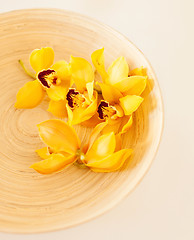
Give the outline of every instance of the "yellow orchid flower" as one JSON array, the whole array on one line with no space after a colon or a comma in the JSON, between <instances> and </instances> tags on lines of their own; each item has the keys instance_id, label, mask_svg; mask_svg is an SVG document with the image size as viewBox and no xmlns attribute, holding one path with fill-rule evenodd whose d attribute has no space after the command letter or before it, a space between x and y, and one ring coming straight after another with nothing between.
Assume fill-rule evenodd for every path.
<instances>
[{"instance_id":1,"label":"yellow orchid flower","mask_svg":"<svg viewBox=\"0 0 194 240\"><path fill-rule=\"evenodd\" d=\"M104 133L113 131L116 133L125 133L131 126L133 121L132 120L132 115L138 108L142 102L143 98L139 96L133 95L129 95L123 96L123 94L116 88L114 86L103 83L98 83L101 87L104 100L101 100L101 102L98 107L98 110L99 118L108 122L108 124L104 130Z\"/></svg>"},{"instance_id":2,"label":"yellow orchid flower","mask_svg":"<svg viewBox=\"0 0 194 240\"><path fill-rule=\"evenodd\" d=\"M42 140L48 147L41 149L37 150L38 154L43 160L34 164L30 167L42 174L48 174L56 172L61 170L71 164L75 163L79 164L84 165L90 169L95 172L110 172L114 171L119 170L132 153L132 149L121 149L120 144L120 138L112 132L101 136L102 129L108 124L105 122L101 123L96 126L93 130L90 136L88 143L81 147L80 141L74 129L69 125L63 121L59 120L48 120L43 122L38 125L39 131L40 136Z\"/></svg>"},{"instance_id":3,"label":"yellow orchid flower","mask_svg":"<svg viewBox=\"0 0 194 240\"><path fill-rule=\"evenodd\" d=\"M92 60L93 63L96 69L100 74L102 78L103 82L116 88L125 96L126 95L141 95L141 94L145 89L147 81L146 71L143 67L134 69L135 70L129 71L129 67L124 57L122 56L116 59L109 67L107 72L106 73L104 62L104 48L94 51L91 56Z\"/></svg>"},{"instance_id":4,"label":"yellow orchid flower","mask_svg":"<svg viewBox=\"0 0 194 240\"><path fill-rule=\"evenodd\" d=\"M58 61L53 66L54 57L54 53L53 49L49 47L44 47L46 48L36 49L31 53L30 58L30 63L32 67L36 72L34 81L28 82L21 88L19 90L17 94L16 99L15 108L33 108L37 106L42 100L46 92L51 100L52 101L51 106L49 106L51 113L53 110L53 101L57 101L54 106L56 106L60 100L65 101L68 88L72 85L71 78L70 69L69 64L65 61ZM61 105L61 102L59 102L59 105Z\"/></svg>"},{"instance_id":5,"label":"yellow orchid flower","mask_svg":"<svg viewBox=\"0 0 194 240\"><path fill-rule=\"evenodd\" d=\"M139 107L143 100L140 96L144 90L146 86L147 80L146 71L142 67L139 69L134 69L133 71L129 71L129 67L124 57L120 57L115 60L110 66L106 73L104 62L104 48L94 51L91 57L94 65L96 69L100 74L104 83L98 83L101 87L103 99L98 107L98 113L100 119L108 121L108 125L104 130L104 132L108 132L113 131L116 133L124 133L129 129L132 124L132 115Z\"/></svg>"},{"instance_id":6,"label":"yellow orchid flower","mask_svg":"<svg viewBox=\"0 0 194 240\"><path fill-rule=\"evenodd\" d=\"M75 57L71 56L70 67L71 65L72 80L75 84L77 88L70 88L68 92L66 97L67 101L66 108L67 106L68 120L69 124L73 125L78 124L84 122L89 119L96 113L97 107L97 99L98 95L96 91L94 91L94 72L89 62L82 58Z\"/></svg>"},{"instance_id":7,"label":"yellow orchid flower","mask_svg":"<svg viewBox=\"0 0 194 240\"><path fill-rule=\"evenodd\" d=\"M59 120L48 120L43 122L38 125L39 134L42 140L48 147L43 148L36 151L43 160L32 165L31 168L35 169L38 172L44 174L48 174L59 171L71 164L77 160L77 151L80 147L80 141L74 129L63 121Z\"/></svg>"}]
</instances>

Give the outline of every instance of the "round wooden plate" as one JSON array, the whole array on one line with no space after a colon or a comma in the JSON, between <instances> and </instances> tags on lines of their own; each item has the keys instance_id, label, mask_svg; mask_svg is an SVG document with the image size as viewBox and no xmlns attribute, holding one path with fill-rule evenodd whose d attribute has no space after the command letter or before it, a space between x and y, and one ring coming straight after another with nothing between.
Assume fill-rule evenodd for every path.
<instances>
[{"instance_id":1,"label":"round wooden plate","mask_svg":"<svg viewBox=\"0 0 194 240\"><path fill-rule=\"evenodd\" d=\"M134 189L148 170L158 148L163 126L163 108L160 90L154 73L149 63L140 51L126 38L114 30L92 19L75 13L52 9L36 9L32 10L24 10L7 13L0 15L0 51L1 55L0 62L1 83L0 92L0 222L0 231L26 233L51 231L71 227L89 220L109 210ZM42 121L54 117L46 111L48 104L46 98L41 105L34 109L15 110L14 105L15 97L18 90L24 83L31 80L20 67L17 60L22 59L29 68L29 54L33 49L48 46L53 48L55 52L55 60L69 59L70 55L83 57L90 61L90 56L93 51L104 46L106 65L108 65L118 56L125 56L131 69L142 66L147 67L150 80L147 88L144 93L145 99L140 109L135 113L133 126L123 139L124 147L129 147L134 149L133 157L128 161L120 171L112 173L95 173L85 169L79 169L75 166L71 166L61 172L47 176L39 174L28 167L33 163L40 160L34 150L43 146L39 138L36 125ZM91 129L75 126L76 130L83 141L87 139Z\"/></svg>"}]
</instances>

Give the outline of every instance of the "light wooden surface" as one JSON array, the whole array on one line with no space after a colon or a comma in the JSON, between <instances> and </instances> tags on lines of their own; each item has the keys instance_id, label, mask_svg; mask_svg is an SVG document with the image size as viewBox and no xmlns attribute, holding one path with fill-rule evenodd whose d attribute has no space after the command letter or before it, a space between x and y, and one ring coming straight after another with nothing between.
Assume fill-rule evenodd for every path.
<instances>
[{"instance_id":1,"label":"light wooden surface","mask_svg":"<svg viewBox=\"0 0 194 240\"><path fill-rule=\"evenodd\" d=\"M0 99L0 125L1 131L0 144L0 230L8 232L37 232L50 231L69 227L89 220L105 212L114 206L124 197L134 189L148 169L153 159L159 144L163 123L163 113L162 102L158 83L151 67L141 52L124 37L111 29L83 16L68 12L57 10L28 10L2 14L0 18L0 50L1 54L0 65L1 78ZM131 147L135 150L131 160L127 162L121 171L107 174L95 173L85 169L79 169L72 166L59 173L47 176L40 175L28 167L39 159L33 150L42 147L35 124L52 117L46 110L48 104L46 99L38 108L27 110L14 110L14 104L16 92L25 82L30 80L23 72L17 61L21 59L27 64L29 53L35 48L39 48L45 46L52 46L56 54L55 60L65 59L69 60L70 54L90 59L90 55L95 49L105 46L105 53L106 65L110 64L112 60L121 55L126 57L131 69L142 65L148 68L149 76L152 80L144 94L145 101L135 115L134 125L123 139L124 147ZM87 139L90 130L76 125L79 136L83 139Z\"/></svg>"}]
</instances>

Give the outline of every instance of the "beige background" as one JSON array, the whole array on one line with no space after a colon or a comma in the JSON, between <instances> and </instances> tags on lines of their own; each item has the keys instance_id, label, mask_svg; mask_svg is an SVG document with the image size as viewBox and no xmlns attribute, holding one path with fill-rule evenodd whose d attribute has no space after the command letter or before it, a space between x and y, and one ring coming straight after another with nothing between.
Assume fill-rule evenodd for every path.
<instances>
[{"instance_id":1,"label":"beige background","mask_svg":"<svg viewBox=\"0 0 194 240\"><path fill-rule=\"evenodd\" d=\"M183 1L167 0L126 1L122 0L85 0L75 1L57 0L53 1L49 0L44 1L0 0L0 12L23 8L50 7L67 9L79 12L95 18L111 26L124 34L140 48L149 59L157 74L164 98L165 110L165 125L163 137L160 148L154 163L151 169L143 181L131 195L110 212L90 222L68 230L45 234L33 235L13 235L0 233L0 240L46 239L48 240L55 239L135 239L157 240L164 239L189 240L194 238L194 170L194 152L193 141L194 131L193 90L194 86L193 73L193 44L194 40L193 27L194 18L193 13L194 4L192 0L187 0Z\"/></svg>"}]
</instances>

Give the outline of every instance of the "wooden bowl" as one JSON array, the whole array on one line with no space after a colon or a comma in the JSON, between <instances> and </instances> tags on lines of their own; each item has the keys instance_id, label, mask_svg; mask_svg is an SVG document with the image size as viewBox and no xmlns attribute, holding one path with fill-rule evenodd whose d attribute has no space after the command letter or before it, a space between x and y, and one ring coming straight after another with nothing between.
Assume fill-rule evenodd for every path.
<instances>
[{"instance_id":1,"label":"wooden bowl","mask_svg":"<svg viewBox=\"0 0 194 240\"><path fill-rule=\"evenodd\" d=\"M156 77L150 64L144 56L128 39L109 27L87 17L71 12L53 9L37 9L33 10L23 10L0 14L0 50L1 54L0 63L1 80L0 95L0 201L0 231L26 233L51 231L70 227L88 221L112 208L135 188L150 167L157 150L160 141L163 125L163 105L159 87ZM48 103L46 99L41 105L34 109L18 110L14 108L15 97L18 90L25 82L31 80L23 71L18 63L21 58L29 68L28 60L31 50L45 46L53 47L56 55L55 60L65 59L69 60L70 54L86 58L90 61L90 56L93 51L104 46L106 63L107 66L117 57L121 55L125 56L131 69L142 66L147 67L150 80L147 88L144 94L145 100L135 115L133 127L124 137L124 146L134 148L134 156L128 161L120 171L112 173L95 173L85 169L79 169L75 166L71 166L59 173L46 176L39 174L28 167L39 159L34 150L43 146L39 138L36 125L42 121L54 117L46 111ZM77 131L82 140L86 140L91 130L84 127L76 126Z\"/></svg>"}]
</instances>

